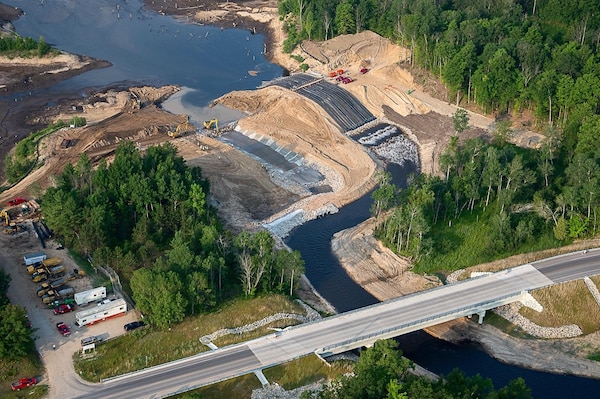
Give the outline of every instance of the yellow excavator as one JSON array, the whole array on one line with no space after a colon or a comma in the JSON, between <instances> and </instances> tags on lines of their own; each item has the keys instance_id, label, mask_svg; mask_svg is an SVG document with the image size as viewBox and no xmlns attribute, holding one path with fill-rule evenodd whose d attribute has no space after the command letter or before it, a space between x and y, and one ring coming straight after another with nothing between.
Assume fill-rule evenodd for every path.
<instances>
[{"instance_id":1,"label":"yellow excavator","mask_svg":"<svg viewBox=\"0 0 600 399\"><path fill-rule=\"evenodd\" d=\"M204 121L203 124L206 129L210 130L214 128L215 131L218 135L219 130L218 123L218 119L212 119L210 120Z\"/></svg>"},{"instance_id":2,"label":"yellow excavator","mask_svg":"<svg viewBox=\"0 0 600 399\"><path fill-rule=\"evenodd\" d=\"M10 226L10 217L6 210L2 210L1 212L0 210L0 218L4 219L4 226Z\"/></svg>"},{"instance_id":3,"label":"yellow excavator","mask_svg":"<svg viewBox=\"0 0 600 399\"><path fill-rule=\"evenodd\" d=\"M184 122L178 125L175 130L171 131L168 132L168 135L173 138L177 138L180 137L186 133L195 130L195 128L189 121L189 116L188 119Z\"/></svg>"}]
</instances>

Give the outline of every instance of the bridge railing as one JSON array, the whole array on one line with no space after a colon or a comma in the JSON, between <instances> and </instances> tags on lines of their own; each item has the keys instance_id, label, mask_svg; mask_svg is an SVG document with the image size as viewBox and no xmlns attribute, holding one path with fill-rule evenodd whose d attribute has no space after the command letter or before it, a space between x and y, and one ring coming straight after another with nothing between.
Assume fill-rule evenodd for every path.
<instances>
[{"instance_id":1,"label":"bridge railing","mask_svg":"<svg viewBox=\"0 0 600 399\"><path fill-rule=\"evenodd\" d=\"M334 348L346 346L357 342L370 340L372 338L390 333L424 323L429 321L439 319L454 314L469 313L467 312L476 313L478 309L484 308L487 310L498 306L497 303L509 298L514 298L522 296L525 291L518 291L520 292L503 295L492 300L484 301L471 305L455 309L431 316L427 317L379 331L350 339L334 344L329 345L322 348L321 352L325 353L329 350Z\"/></svg>"},{"instance_id":2,"label":"bridge railing","mask_svg":"<svg viewBox=\"0 0 600 399\"><path fill-rule=\"evenodd\" d=\"M378 302L374 304L351 310L328 317L327 320L331 320L340 317L345 317L352 314L365 311L369 309L375 308L387 304L391 304L396 302L403 301L409 298L420 296L424 294L429 294L436 291L446 289L448 288L448 285L443 285L431 288L430 288L425 291L416 292L391 299L382 302ZM490 276L483 275L474 277L461 281L452 284L452 286L456 286L462 284L485 278ZM288 327L288 331L289 330L309 325L315 323L319 323L323 320L316 320L310 322Z\"/></svg>"}]
</instances>

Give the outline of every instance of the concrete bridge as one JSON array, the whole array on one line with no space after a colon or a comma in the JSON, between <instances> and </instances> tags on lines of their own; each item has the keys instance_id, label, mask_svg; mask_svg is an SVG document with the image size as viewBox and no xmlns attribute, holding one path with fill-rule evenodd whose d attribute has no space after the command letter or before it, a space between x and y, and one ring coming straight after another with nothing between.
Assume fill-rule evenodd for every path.
<instances>
[{"instance_id":1,"label":"concrete bridge","mask_svg":"<svg viewBox=\"0 0 600 399\"><path fill-rule=\"evenodd\" d=\"M521 299L530 290L552 285L554 281L531 264L471 279L373 305L313 322L287 328L282 331L245 342L214 350L112 379L99 384L81 384L81 397L90 398L158 398L180 393L227 379L253 372L260 376L263 369L315 353L321 356L328 356L364 346L369 346L377 340L394 337L464 316L477 315L481 323L487 310ZM577 259L581 255L573 255L573 262L578 262L579 267L571 267L571 273L578 275L592 263L597 253L582 261ZM564 258L546 265L556 272L556 265L570 261ZM595 265L595 272L584 274L591 275L599 273Z\"/></svg>"}]
</instances>

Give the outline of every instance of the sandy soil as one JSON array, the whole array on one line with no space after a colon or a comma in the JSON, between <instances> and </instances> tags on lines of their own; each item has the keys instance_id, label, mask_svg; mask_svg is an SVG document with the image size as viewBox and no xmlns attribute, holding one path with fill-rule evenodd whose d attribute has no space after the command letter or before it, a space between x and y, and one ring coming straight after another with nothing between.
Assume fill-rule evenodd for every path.
<instances>
[{"instance_id":1,"label":"sandy soil","mask_svg":"<svg viewBox=\"0 0 600 399\"><path fill-rule=\"evenodd\" d=\"M600 332L576 338L548 340L524 339L514 338L492 326L487 324L479 325L476 321L463 318L425 329L429 334L448 341L457 343L469 341L480 343L485 350L494 357L503 362L537 370L558 373L563 373L595 378L600 378L600 363L586 359L588 354L600 350ZM430 288L441 283L436 277L416 275L410 271L411 263L394 254L373 238L372 233L375 222L372 218L355 227L335 234L332 241L332 247L341 263L350 276L374 296L382 301ZM533 260L556 255L558 251L553 251L525 256L516 256L509 259L471 268L471 271L495 271L526 263ZM580 249L582 243L569 248L564 248L564 253Z\"/></svg>"},{"instance_id":2,"label":"sandy soil","mask_svg":"<svg viewBox=\"0 0 600 399\"><path fill-rule=\"evenodd\" d=\"M329 204L341 206L362 195L374 185L373 176L379 165L363 148L340 132L328 115L313 103L293 93L274 87L257 90L229 93L216 101L222 104L250 114L239 122L240 129L269 137L299 153L322 170L334 192L302 197L274 183L264 167L245 154L236 151L202 131L176 139L169 138L166 132L185 120L184 116L171 114L149 104L155 100L164 98L178 89L169 86L162 88L113 89L91 94L84 102L80 96L55 100L61 105L48 109L46 99L26 99L20 104L0 104L0 128L17 133L0 146L5 152L32 126L43 126L50 121L75 115L85 116L89 125L83 128L63 130L45 140L40 148L43 165L22 182L0 195L0 203L18 195L32 196L29 186L37 180L43 187L52 183L52 175L59 173L67 162L75 162L83 151L94 161L110 156L120 140L134 140L140 148L170 140L190 165L200 166L211 183L211 193L228 228L251 230L294 209L317 210ZM324 43L305 43L297 53L304 57L312 72L327 76L330 70L344 68L356 81L343 87L358 97L377 117L400 124L419 146L421 171L436 173L439 156L453 132L450 115L457 111L455 107L426 93L422 80L416 81L400 64L406 55L404 50L368 31L357 35L342 36ZM372 221L337 235L333 244L348 273L381 300L439 285L435 278L417 276L410 272L410 264L396 257L372 239ZM292 71L298 70L298 63L281 52L282 35L275 2L271 0L216 3L181 0L151 6L157 10L223 26L236 26L268 33L267 56ZM489 346L498 352L513 353L506 361L517 361L524 348L506 345L511 339L487 327L478 329L495 338ZM461 137L486 136L493 119L471 113L472 128ZM438 335L450 338L452 330L456 339L485 339L484 335L476 336L445 327ZM531 352L529 367L547 365L536 361L545 348L540 344L537 352ZM6 256L16 258L22 255L22 248L8 249ZM529 143L530 133L517 139ZM362 76L358 72L363 66L370 71ZM65 66L49 65L47 69L58 70ZM81 111L73 111L73 105L82 106ZM71 140L73 146L65 148L66 140Z\"/></svg>"}]
</instances>

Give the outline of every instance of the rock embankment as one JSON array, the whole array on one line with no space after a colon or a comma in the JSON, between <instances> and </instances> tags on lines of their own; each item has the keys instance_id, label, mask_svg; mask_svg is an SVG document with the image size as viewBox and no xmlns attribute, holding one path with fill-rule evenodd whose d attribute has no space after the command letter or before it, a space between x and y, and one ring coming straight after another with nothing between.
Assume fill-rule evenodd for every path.
<instances>
[{"instance_id":1,"label":"rock embankment","mask_svg":"<svg viewBox=\"0 0 600 399\"><path fill-rule=\"evenodd\" d=\"M544 327L536 324L520 314L519 310L522 306L528 304L515 303L506 305L497 308L492 311L517 326L526 333L537 338L549 339L570 338L579 336L584 333L579 326L573 324L557 327ZM448 276L446 281L450 284L457 282L460 276L464 273L464 269L459 269Z\"/></svg>"},{"instance_id":2,"label":"rock embankment","mask_svg":"<svg viewBox=\"0 0 600 399\"><path fill-rule=\"evenodd\" d=\"M566 325L558 327L544 327L536 324L520 314L519 310L523 305L519 303L514 303L494 309L494 312L517 326L525 332L530 335L537 338L551 339L568 338L576 337L584 334L580 327L574 324Z\"/></svg>"},{"instance_id":3,"label":"rock embankment","mask_svg":"<svg viewBox=\"0 0 600 399\"><path fill-rule=\"evenodd\" d=\"M221 329L200 338L200 342L201 342L207 345L219 338L228 335L238 335L255 330L276 321L288 319L289 320L296 320L302 323L313 321L321 318L320 314L316 311L299 300L299 302L304 308L307 314L303 315L290 313L278 313L264 318L255 322L240 327Z\"/></svg>"}]
</instances>

